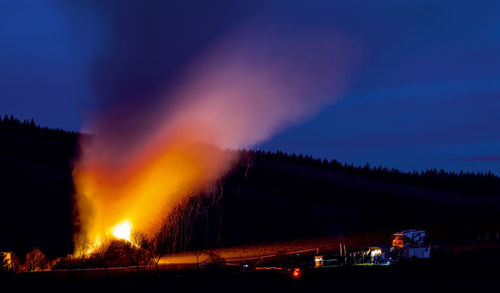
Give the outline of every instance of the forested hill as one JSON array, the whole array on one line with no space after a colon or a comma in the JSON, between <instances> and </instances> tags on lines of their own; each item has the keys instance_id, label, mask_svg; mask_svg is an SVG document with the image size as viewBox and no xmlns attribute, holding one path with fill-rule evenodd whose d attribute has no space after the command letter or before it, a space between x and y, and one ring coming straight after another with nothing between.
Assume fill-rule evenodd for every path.
<instances>
[{"instance_id":1,"label":"forested hill","mask_svg":"<svg viewBox=\"0 0 500 293\"><path fill-rule=\"evenodd\" d=\"M370 229L393 229L430 226L435 224L466 223L479 227L486 223L490 226L483 229L496 229L498 223L500 188L500 178L490 173L449 173L444 171L406 172L378 167L346 165L334 160L318 159L303 155L240 150L240 160L231 173L221 179L220 188L224 190L219 206L210 206L210 201L202 202L206 211L202 218L192 220L191 242L179 247L192 248L286 239ZM13 250L23 253L37 246L50 255L62 255L72 251L72 201L73 187L70 164L77 152L78 133L38 127L33 121L22 121L6 116L0 120L0 192L2 207L0 214L0 250Z\"/></svg>"},{"instance_id":2,"label":"forested hill","mask_svg":"<svg viewBox=\"0 0 500 293\"><path fill-rule=\"evenodd\" d=\"M2 208L0 214L0 228L2 232L0 238L0 251L18 250L23 253L37 246L41 247L50 254L54 254L69 251L72 245L72 198L73 188L70 162L76 154L78 133L38 127L33 120L22 122L11 116L5 116L0 122L0 195Z\"/></svg>"},{"instance_id":3,"label":"forested hill","mask_svg":"<svg viewBox=\"0 0 500 293\"><path fill-rule=\"evenodd\" d=\"M477 196L482 195L500 195L500 177L488 171L484 172L448 172L444 170L430 169L423 171L404 172L399 170L382 166L372 166L368 164L360 166L340 162L334 159L331 160L313 157L309 155L291 153L263 151L247 151L252 157L264 158L276 161L324 169L381 181L385 181L437 191L448 192L455 192L460 194ZM22 122L12 116L5 115L0 121L1 156L15 157L35 162L41 162L45 164L60 167L66 167L69 160L75 155L78 133L38 126L33 120Z\"/></svg>"},{"instance_id":4,"label":"forested hill","mask_svg":"<svg viewBox=\"0 0 500 293\"><path fill-rule=\"evenodd\" d=\"M290 154L279 151L272 153L270 152L256 151L255 156L277 161L320 168L337 172L380 181L393 182L403 185L412 186L435 191L444 192L453 192L464 195L480 196L496 196L500 195L500 177L494 174L490 171L477 173L471 172L447 172L444 170L430 169L423 171L404 172L397 169L391 169L386 167L378 166L373 167L368 164L361 166L339 162L335 159L331 160L316 158L306 155L298 154Z\"/></svg>"}]
</instances>

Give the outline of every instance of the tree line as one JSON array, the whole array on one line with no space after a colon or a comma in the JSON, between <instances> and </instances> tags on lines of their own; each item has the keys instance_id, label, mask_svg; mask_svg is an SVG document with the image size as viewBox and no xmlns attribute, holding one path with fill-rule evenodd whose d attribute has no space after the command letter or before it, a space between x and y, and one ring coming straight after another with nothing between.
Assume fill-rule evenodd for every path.
<instances>
[{"instance_id":1,"label":"tree line","mask_svg":"<svg viewBox=\"0 0 500 293\"><path fill-rule=\"evenodd\" d=\"M329 160L325 158L315 158L309 155L298 154L279 151L274 152L266 151L241 150L240 152L259 158L264 158L272 160L294 164L304 165L317 168L321 168L337 172L358 176L375 180L391 182L407 185L440 192L454 192L463 195L477 196L481 195L496 196L500 195L500 177L490 171L480 172L474 172L462 171L458 172L452 171L448 172L443 169L439 170L435 168L421 171L413 171L409 172L401 171L397 169L380 166L372 166L368 163L362 166L357 166L351 163L343 163L333 159Z\"/></svg>"},{"instance_id":2,"label":"tree line","mask_svg":"<svg viewBox=\"0 0 500 293\"><path fill-rule=\"evenodd\" d=\"M262 158L294 164L310 166L363 177L375 180L379 180L393 182L441 192L454 192L464 195L500 195L500 177L489 170L484 172L454 171L447 172L443 169L439 169L434 168L421 171L401 171L397 169L383 166L371 166L368 162L364 165L355 165L352 163L343 163L333 159L319 158L308 155L291 153L287 153L279 150L275 152L258 150L248 150L242 149L237 151L244 156L252 156L255 158ZM77 132L41 127L35 123L33 119L21 121L13 116L4 115L0 120L0 131L5 132L16 132L19 134L25 134L50 137L60 137L69 140L75 140L72 146L76 146ZM71 155L75 153L75 150L70 150Z\"/></svg>"},{"instance_id":3,"label":"tree line","mask_svg":"<svg viewBox=\"0 0 500 293\"><path fill-rule=\"evenodd\" d=\"M384 167L358 166L333 160L315 158L309 155L244 149L240 150L220 150L236 152L239 159L230 172L209 188L193 195L176 207L166 218L162 236L169 245L161 246L164 253L298 238L344 232L358 229L367 223L390 229L404 228L408 225L427 225L430 221L456 223L462 218L469 223L499 223L494 206L483 204L481 209L454 202L430 202L429 198L445 193L454 193L466 198L494 198L500 195L500 178L492 173L450 172L435 169L418 172L405 172ZM38 246L51 258L73 252L72 198L74 191L71 173L71 162L78 151L78 133L39 127L33 120L21 121L13 117L4 116L0 121L0 186L4 208L0 216L0 225L5 236L0 244L0 251L12 251L24 255Z\"/></svg>"}]
</instances>

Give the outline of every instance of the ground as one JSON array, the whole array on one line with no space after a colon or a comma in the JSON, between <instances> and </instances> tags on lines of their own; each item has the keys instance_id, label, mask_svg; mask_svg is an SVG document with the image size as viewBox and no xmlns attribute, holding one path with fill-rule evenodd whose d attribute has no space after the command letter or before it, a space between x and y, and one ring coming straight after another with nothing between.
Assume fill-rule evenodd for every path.
<instances>
[{"instance_id":1,"label":"ground","mask_svg":"<svg viewBox=\"0 0 500 293\"><path fill-rule=\"evenodd\" d=\"M11 286L18 291L32 289L45 291L84 292L100 291L121 292L230 292L311 292L315 291L344 292L494 292L500 289L498 281L498 264L500 260L500 250L496 247L479 249L468 249L451 257L392 266L365 266L322 268L316 269L303 267L299 278L293 278L291 271L284 269L252 270L245 272L239 267L214 268L197 270L193 269L163 270L158 273L150 272L144 273L122 270L106 271L47 272L31 274L3 275L2 286Z\"/></svg>"}]
</instances>

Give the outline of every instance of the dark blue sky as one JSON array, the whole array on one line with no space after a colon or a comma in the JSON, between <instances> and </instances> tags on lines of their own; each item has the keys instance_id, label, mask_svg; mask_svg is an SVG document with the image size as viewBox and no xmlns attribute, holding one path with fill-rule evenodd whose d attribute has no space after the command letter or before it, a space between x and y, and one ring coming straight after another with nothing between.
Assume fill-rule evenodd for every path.
<instances>
[{"instance_id":1,"label":"dark blue sky","mask_svg":"<svg viewBox=\"0 0 500 293\"><path fill-rule=\"evenodd\" d=\"M87 111L121 98L135 100L134 92L153 95L158 77L172 76L181 71L184 64L197 52L247 19L262 18L263 23L275 23L291 30L341 31L361 45L362 57L341 100L304 123L290 128L263 144L259 148L304 153L360 164L369 163L407 170L433 168L443 168L447 170L492 171L500 175L500 42L500 1L278 1L253 4L221 1L220 5L190 2L186 4L169 4L165 12L157 9L136 4L102 4L98 1L84 1L67 7L69 2L53 0L26 1L16 0L0 0L0 112L26 119L34 118L40 125L75 130L80 129ZM155 63L153 74L142 76L142 83L116 87L114 83L129 79L137 80L136 76L121 76L116 80L105 79L107 75L124 71L140 72L148 62ZM152 43L150 47L157 48L148 59L138 58L153 37L168 30L166 41ZM154 59L159 54L170 54L171 58L158 65ZM123 27L140 32L132 37L120 34ZM121 48L135 42L145 45L125 51ZM159 29L151 32L149 20L160 20L153 26ZM143 9L145 14L130 13ZM151 35L142 34L147 27ZM112 60L110 65L102 60Z\"/></svg>"}]
</instances>

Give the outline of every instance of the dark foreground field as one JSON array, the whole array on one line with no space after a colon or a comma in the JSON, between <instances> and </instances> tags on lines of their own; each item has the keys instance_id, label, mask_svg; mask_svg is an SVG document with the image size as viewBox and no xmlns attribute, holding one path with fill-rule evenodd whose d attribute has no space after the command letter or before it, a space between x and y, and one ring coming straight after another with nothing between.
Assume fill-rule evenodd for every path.
<instances>
[{"instance_id":1,"label":"dark foreground field","mask_svg":"<svg viewBox=\"0 0 500 293\"><path fill-rule=\"evenodd\" d=\"M496 248L462 253L446 259L392 266L367 266L320 268L304 268L300 279L294 279L289 271L274 269L243 272L236 268L229 269L164 271L159 273L138 274L131 272L126 273L112 272L98 275L87 272L50 272L4 276L2 280L2 287L17 291L33 290L35 292L94 292L98 291L117 292L177 292L181 291L198 292L302 292L324 291L331 292L498 292L500 289L499 278L500 251Z\"/></svg>"}]
</instances>

